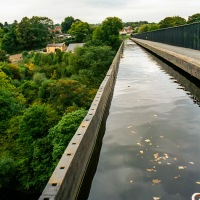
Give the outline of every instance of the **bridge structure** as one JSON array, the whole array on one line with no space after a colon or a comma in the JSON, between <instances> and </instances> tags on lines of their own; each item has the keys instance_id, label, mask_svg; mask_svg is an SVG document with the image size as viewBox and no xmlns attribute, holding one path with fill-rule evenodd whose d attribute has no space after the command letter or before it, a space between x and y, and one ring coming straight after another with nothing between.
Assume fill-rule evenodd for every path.
<instances>
[{"instance_id":1,"label":"bridge structure","mask_svg":"<svg viewBox=\"0 0 200 200\"><path fill-rule=\"evenodd\" d=\"M68 146L39 199L42 200L65 199L139 199L162 199L161 196L169 195L170 199L189 199L182 196L189 191L190 197L194 193L200 191L197 186L200 181L197 176L200 176L198 169L198 165L200 166L198 159L199 147L198 149L200 139L198 135L200 131L199 126L200 112L198 104L200 93L198 89L200 78L200 50L185 48L148 40L145 35L144 39L131 38L132 41L127 41L121 45L117 54L104 80L101 85L87 114ZM128 96L132 93L130 90L133 85L138 85L143 81L150 85L156 84L152 81L156 79L162 82L159 76L165 78L162 73L148 81L146 77L158 72L156 68L147 68L151 61L145 60L150 51L153 57L156 55L154 62L160 63L162 59L173 65L169 67L167 66L165 70L173 76L178 80L183 81L177 88L181 86L182 90L188 90L192 97L192 101L196 103L197 107L191 107L196 118L196 120L191 120L191 124L195 127L190 127L190 123L186 124L187 130L185 134L177 133L177 138L172 137L162 143L163 149L155 151L155 148L159 148L158 144L152 149L148 151L152 153L151 158L153 165L149 167L147 160L144 162L138 161L141 165L136 169L132 166L139 174L138 169L144 167L143 174L146 169L148 173L156 173L160 170L160 175L163 179L167 179L165 184L157 175L153 176L148 174L140 185L144 194L147 188L142 188L141 184L147 185L151 192L146 193L152 197L139 195L135 192L140 190L138 184L136 184L136 190L130 189L130 185L141 181L136 178L129 177L124 185L130 184L123 192L118 188L124 188L122 185L117 187L120 192L119 193L106 183L117 184L111 180L118 181L124 178L115 179L116 173L113 178L105 172L103 176L101 170L101 164L99 171L97 166L101 147L104 153L108 151L118 142L115 140L107 146L102 145L102 140L105 132L105 140L116 135L106 136L105 129L109 129L109 123L112 130L114 126L120 126L123 117L128 122L133 121L138 118L134 114L131 116L126 113L131 113L125 109L124 113L127 114L128 118L122 114L118 116L118 120L113 120L107 121L108 125L105 125L108 115L112 117L112 106L115 102L112 98L114 91L114 99L120 99L116 102L124 107L130 103L135 105L139 102L149 98L145 95L142 100L132 96L130 100ZM138 153L132 156L140 157L145 160L145 152L149 147L154 146L153 141L153 134L144 138L144 132L148 132L147 130L143 131L144 127L135 130L133 124L122 124L124 130L120 127L116 136L125 132L130 129L131 134L138 136L133 138L134 144L130 145L131 136L122 135L126 139L119 143L119 147L129 145L129 149L139 147ZM186 159L184 159L184 155L180 156L182 163L178 161L176 168L180 171L173 175L173 180L183 180L183 182L177 183L185 187L187 183L191 185L191 178L194 183L185 190L171 182L168 178L171 168L167 170L167 167L174 166L174 162L178 159L176 153L167 148L168 140L173 141L184 152L189 149L189 153L185 153ZM158 140L169 136L163 134L163 130L173 132L174 125L170 122L171 127L163 125L156 127L157 120L153 126ZM163 193L163 189L156 186L161 184L164 188L167 184L177 188L177 194L171 194L170 191L174 192L173 188L167 188L168 194ZM176 116L172 119L180 124L175 128L173 135L176 135L177 127L183 126L186 121L193 117L191 113L184 122L176 121ZM147 107L140 113L136 113L137 107L130 111L143 116L150 114L144 112L148 106L148 102L141 107ZM163 120L166 113L154 112L153 118L162 117L158 120ZM100 158L100 163L103 162L103 168L107 168L111 165L112 171L116 170L112 164L105 165L105 162L101 161L101 157L108 156L107 154L103 154ZM171 68L181 69L183 72L182 78L176 72L171 72ZM120 100L122 91L127 91L126 99ZM116 158L112 161L113 154L111 154L109 163L117 162ZM126 159L126 152L118 154ZM92 180L97 168L97 178L95 177L91 186ZM146 184L148 177L152 180L151 184ZM165 87L166 93L173 89ZM101 176L105 178L103 182L99 181ZM199 31L200 22L195 30ZM173 149L172 145L169 141L169 148ZM145 92L145 88L143 88L139 93ZM181 147L181 141L186 147ZM181 172L187 171L187 176ZM192 82L184 81L189 78ZM117 112L124 112L120 108ZM111 110L109 115L110 102L111 104ZM130 195L121 195L125 192ZM163 94L162 87L159 92ZM165 64L161 64L164 70ZM122 71L118 75L118 69ZM173 104L177 104L182 98ZM194 191L191 187L192 187L199 191ZM197 40L199 43L200 33ZM165 108L158 108L157 109L165 110ZM190 128L191 134L187 132ZM191 142L195 147L193 150ZM190 166L195 168L189 170ZM145 79L139 76L140 73ZM183 115L186 114L183 108ZM135 60L132 64L130 60ZM115 90L118 92L115 96ZM162 101L168 101L163 98ZM185 131L182 127L179 129ZM163 103L158 100L159 104ZM119 151L118 147L115 152ZM141 66L137 64L141 62ZM149 107L153 106L149 103ZM144 145L148 144L148 148ZM134 190L134 194L130 192ZM134 71L138 72L135 75ZM121 80L125 81L122 84ZM191 147L186 146L191 144ZM124 176L128 175L125 172ZM129 192L126 191L129 187ZM135 83L130 84L131 81ZM158 190L162 191L161 194ZM148 87L141 84L144 87ZM149 88L156 90L155 88Z\"/></svg>"}]
</instances>

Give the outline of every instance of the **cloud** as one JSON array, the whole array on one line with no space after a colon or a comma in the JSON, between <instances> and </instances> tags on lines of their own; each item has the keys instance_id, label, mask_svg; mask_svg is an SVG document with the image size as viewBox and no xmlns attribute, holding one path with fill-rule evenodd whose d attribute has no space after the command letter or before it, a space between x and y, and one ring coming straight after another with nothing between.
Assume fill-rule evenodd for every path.
<instances>
[{"instance_id":1,"label":"cloud","mask_svg":"<svg viewBox=\"0 0 200 200\"><path fill-rule=\"evenodd\" d=\"M56 23L61 23L65 17L70 16L86 21L90 23L99 23L103 21L106 17L112 16L116 16L120 18L124 21L140 21L158 22L166 17L170 16L174 16L178 15L187 19L187 17L199 12L200 2L199 0L132 0L74 0L70 1L62 0L18 0L20 1L12 0L1 1L0 22L13 22L15 19L19 21L25 16L29 17L36 16L45 16L50 18Z\"/></svg>"}]
</instances>

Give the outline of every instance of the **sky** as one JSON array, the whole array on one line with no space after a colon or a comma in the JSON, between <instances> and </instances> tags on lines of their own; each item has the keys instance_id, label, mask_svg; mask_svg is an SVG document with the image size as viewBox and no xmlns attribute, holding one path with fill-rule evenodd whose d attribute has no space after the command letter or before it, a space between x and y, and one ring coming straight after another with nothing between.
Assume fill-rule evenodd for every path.
<instances>
[{"instance_id":1,"label":"sky","mask_svg":"<svg viewBox=\"0 0 200 200\"><path fill-rule=\"evenodd\" d=\"M19 23L23 17L42 16L47 17L51 19L56 23L61 23L65 17L72 16L76 19L79 19L85 22L92 24L100 23L108 17L113 17L115 16L119 18L124 22L142 21L155 22L157 23L166 17L177 16L183 17L187 20L189 16L200 12L200 0L0 0L0 22L2 23L6 22L11 23L16 19Z\"/></svg>"}]
</instances>

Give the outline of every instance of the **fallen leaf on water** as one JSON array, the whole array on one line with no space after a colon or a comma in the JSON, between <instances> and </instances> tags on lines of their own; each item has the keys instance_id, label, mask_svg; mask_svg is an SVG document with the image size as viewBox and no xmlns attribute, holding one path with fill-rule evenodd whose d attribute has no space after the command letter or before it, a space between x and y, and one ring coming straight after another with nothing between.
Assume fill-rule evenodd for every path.
<instances>
[{"instance_id":1,"label":"fallen leaf on water","mask_svg":"<svg viewBox=\"0 0 200 200\"><path fill-rule=\"evenodd\" d=\"M152 144L153 143L149 143L150 147Z\"/></svg>"},{"instance_id":2,"label":"fallen leaf on water","mask_svg":"<svg viewBox=\"0 0 200 200\"><path fill-rule=\"evenodd\" d=\"M169 158L168 154L164 153L165 158Z\"/></svg>"},{"instance_id":3,"label":"fallen leaf on water","mask_svg":"<svg viewBox=\"0 0 200 200\"><path fill-rule=\"evenodd\" d=\"M130 180L130 183L133 183L133 180Z\"/></svg>"},{"instance_id":4,"label":"fallen leaf on water","mask_svg":"<svg viewBox=\"0 0 200 200\"><path fill-rule=\"evenodd\" d=\"M174 158L174 160L177 160L177 158Z\"/></svg>"},{"instance_id":5,"label":"fallen leaf on water","mask_svg":"<svg viewBox=\"0 0 200 200\"><path fill-rule=\"evenodd\" d=\"M196 182L196 184L200 184L200 182Z\"/></svg>"},{"instance_id":6,"label":"fallen leaf on water","mask_svg":"<svg viewBox=\"0 0 200 200\"><path fill-rule=\"evenodd\" d=\"M195 163L193 162L188 162L193 165Z\"/></svg>"},{"instance_id":7,"label":"fallen leaf on water","mask_svg":"<svg viewBox=\"0 0 200 200\"><path fill-rule=\"evenodd\" d=\"M143 154L143 151L140 151L141 154Z\"/></svg>"},{"instance_id":8,"label":"fallen leaf on water","mask_svg":"<svg viewBox=\"0 0 200 200\"><path fill-rule=\"evenodd\" d=\"M138 146L142 146L141 143L137 143Z\"/></svg>"},{"instance_id":9,"label":"fallen leaf on water","mask_svg":"<svg viewBox=\"0 0 200 200\"><path fill-rule=\"evenodd\" d=\"M156 172L156 170L154 169L145 169L149 172Z\"/></svg>"},{"instance_id":10,"label":"fallen leaf on water","mask_svg":"<svg viewBox=\"0 0 200 200\"><path fill-rule=\"evenodd\" d=\"M150 142L150 140L148 139L146 139L145 142Z\"/></svg>"},{"instance_id":11,"label":"fallen leaf on water","mask_svg":"<svg viewBox=\"0 0 200 200\"><path fill-rule=\"evenodd\" d=\"M171 165L171 163L167 163L167 165Z\"/></svg>"},{"instance_id":12,"label":"fallen leaf on water","mask_svg":"<svg viewBox=\"0 0 200 200\"><path fill-rule=\"evenodd\" d=\"M137 133L135 131L131 131L133 133Z\"/></svg>"},{"instance_id":13,"label":"fallen leaf on water","mask_svg":"<svg viewBox=\"0 0 200 200\"><path fill-rule=\"evenodd\" d=\"M186 168L186 166L178 166L178 168L182 170Z\"/></svg>"},{"instance_id":14,"label":"fallen leaf on water","mask_svg":"<svg viewBox=\"0 0 200 200\"><path fill-rule=\"evenodd\" d=\"M164 138L164 136L160 136L160 138Z\"/></svg>"},{"instance_id":15,"label":"fallen leaf on water","mask_svg":"<svg viewBox=\"0 0 200 200\"><path fill-rule=\"evenodd\" d=\"M156 158L158 158L159 154L160 153L155 153L154 156Z\"/></svg>"},{"instance_id":16,"label":"fallen leaf on water","mask_svg":"<svg viewBox=\"0 0 200 200\"><path fill-rule=\"evenodd\" d=\"M129 126L127 127L128 129L132 127L133 126Z\"/></svg>"},{"instance_id":17,"label":"fallen leaf on water","mask_svg":"<svg viewBox=\"0 0 200 200\"><path fill-rule=\"evenodd\" d=\"M156 115L155 113L154 117L158 116Z\"/></svg>"},{"instance_id":18,"label":"fallen leaf on water","mask_svg":"<svg viewBox=\"0 0 200 200\"><path fill-rule=\"evenodd\" d=\"M160 200L160 197L153 197L153 200Z\"/></svg>"},{"instance_id":19,"label":"fallen leaf on water","mask_svg":"<svg viewBox=\"0 0 200 200\"><path fill-rule=\"evenodd\" d=\"M161 181L162 180L154 179L152 180L153 184L159 184Z\"/></svg>"},{"instance_id":20,"label":"fallen leaf on water","mask_svg":"<svg viewBox=\"0 0 200 200\"><path fill-rule=\"evenodd\" d=\"M179 175L173 178L177 179L180 178L180 175Z\"/></svg>"},{"instance_id":21,"label":"fallen leaf on water","mask_svg":"<svg viewBox=\"0 0 200 200\"><path fill-rule=\"evenodd\" d=\"M161 162L158 162L158 164L161 164Z\"/></svg>"}]
</instances>

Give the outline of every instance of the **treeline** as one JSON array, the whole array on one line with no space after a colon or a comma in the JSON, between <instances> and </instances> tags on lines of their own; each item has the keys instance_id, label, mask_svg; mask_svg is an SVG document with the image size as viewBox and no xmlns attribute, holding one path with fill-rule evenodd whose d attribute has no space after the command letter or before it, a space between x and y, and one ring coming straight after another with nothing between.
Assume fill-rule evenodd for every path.
<instances>
[{"instance_id":1,"label":"treeline","mask_svg":"<svg viewBox=\"0 0 200 200\"><path fill-rule=\"evenodd\" d=\"M44 47L47 43L53 39L53 21L47 17L43 17L33 16L32 18L24 17L19 23L15 20L13 24L10 24L4 23L4 25L0 23L0 49L5 51L8 53L12 53L19 52L23 50L30 50L39 48Z\"/></svg>"},{"instance_id":2,"label":"treeline","mask_svg":"<svg viewBox=\"0 0 200 200\"><path fill-rule=\"evenodd\" d=\"M0 192L5 194L5 191L20 191L25 193L32 192L41 192L46 184L66 147L76 131L80 123L83 119L114 57L117 49L120 43L118 31L122 28L122 21L115 17L110 17L103 21L102 25L93 31L91 35L91 39L82 47L75 49L74 53L70 52L62 52L58 50L54 53L49 54L23 51L23 60L17 64L13 64L5 61L0 63L0 163Z\"/></svg>"},{"instance_id":3,"label":"treeline","mask_svg":"<svg viewBox=\"0 0 200 200\"><path fill-rule=\"evenodd\" d=\"M127 22L123 24L126 26L131 26L133 29L134 30L133 33L141 33L149 31L157 30L159 29L171 27L183 25L189 24L197 22L200 22L200 13L198 13L193 15L192 15L188 17L188 20L186 20L183 18L179 16L177 16L167 17L162 20L158 23L150 23L146 21L134 22Z\"/></svg>"},{"instance_id":4,"label":"treeline","mask_svg":"<svg viewBox=\"0 0 200 200\"><path fill-rule=\"evenodd\" d=\"M33 16L32 18L24 17L19 23L15 20L13 24L3 23L5 24L0 23L0 60L1 62L7 53L12 54L20 52L26 50L31 50L43 48L49 43L57 42L55 36L56 32L55 29L56 25L54 25L52 20L46 17ZM71 42L86 42L91 41L93 36L93 32L95 31L96 27L89 24L78 19L74 19L74 18L70 16L65 18L61 25L63 33L69 33L72 37L69 42L68 40L62 41L68 44ZM101 42L106 43L110 40L113 35L113 33L108 30L104 29L104 27L106 22L97 27L102 28L106 31L106 37L99 33L98 38ZM113 42L119 42L115 39L118 35L113 38ZM122 28L121 19L118 27ZM114 20L114 25L115 27L118 20ZM117 47L118 43L114 46ZM109 39L106 39L108 35Z\"/></svg>"}]
</instances>

